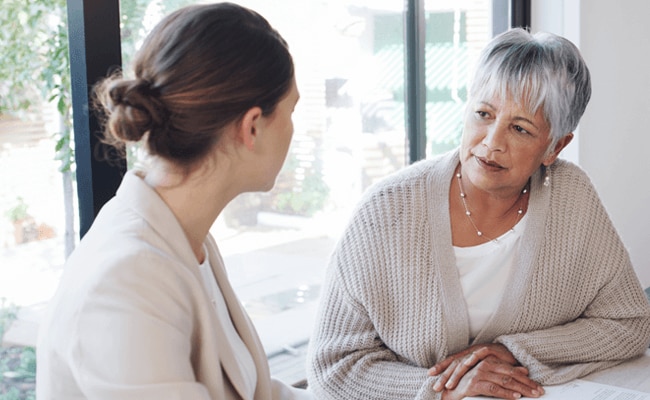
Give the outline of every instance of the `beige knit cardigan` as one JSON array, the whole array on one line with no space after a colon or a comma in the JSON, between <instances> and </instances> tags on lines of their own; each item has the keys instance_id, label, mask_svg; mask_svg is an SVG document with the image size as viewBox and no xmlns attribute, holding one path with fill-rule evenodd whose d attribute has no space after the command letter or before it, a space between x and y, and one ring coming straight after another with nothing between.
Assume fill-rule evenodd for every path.
<instances>
[{"instance_id":1,"label":"beige knit cardigan","mask_svg":"<svg viewBox=\"0 0 650 400\"><path fill-rule=\"evenodd\" d=\"M499 342L505 345L521 364L529 368L532 379L544 384L561 383L616 364L643 353L650 343L650 307L631 264L629 256L587 175L576 166L559 159L550 168L551 186L543 186L541 168L532 178L527 222L513 271L496 312L474 341L470 344L468 314L460 283L451 241L448 194L454 170L458 163L458 152L454 151L434 159L419 162L387 178L367 191L352 217L331 258L308 356L308 378L310 388L318 399L362 400L395 399L435 399L440 397L431 388L435 378L427 376L427 369L438 361L475 343Z\"/></svg>"}]
</instances>

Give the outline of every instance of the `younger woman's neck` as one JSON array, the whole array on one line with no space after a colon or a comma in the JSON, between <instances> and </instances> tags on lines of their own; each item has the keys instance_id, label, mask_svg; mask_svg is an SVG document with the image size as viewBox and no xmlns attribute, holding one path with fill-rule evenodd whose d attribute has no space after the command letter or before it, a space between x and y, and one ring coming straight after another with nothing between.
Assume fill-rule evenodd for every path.
<instances>
[{"instance_id":1,"label":"younger woman's neck","mask_svg":"<svg viewBox=\"0 0 650 400\"><path fill-rule=\"evenodd\" d=\"M146 183L154 189L170 209L175 216L182 228L196 257L198 262L203 262L205 257L203 249L203 244L211 227L223 209L237 194L232 194L227 179L219 174L216 168L201 167L189 173L162 165L158 165L147 172L144 178Z\"/></svg>"}]
</instances>

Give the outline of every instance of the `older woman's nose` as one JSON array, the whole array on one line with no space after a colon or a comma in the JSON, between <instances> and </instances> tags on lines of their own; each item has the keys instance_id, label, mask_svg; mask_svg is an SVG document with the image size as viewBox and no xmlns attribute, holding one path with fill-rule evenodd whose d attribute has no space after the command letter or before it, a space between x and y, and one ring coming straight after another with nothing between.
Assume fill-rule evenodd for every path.
<instances>
[{"instance_id":1,"label":"older woman's nose","mask_svg":"<svg viewBox=\"0 0 650 400\"><path fill-rule=\"evenodd\" d=\"M498 123L493 123L487 130L486 134L481 143L487 147L491 151L505 151L505 133L506 129Z\"/></svg>"}]
</instances>

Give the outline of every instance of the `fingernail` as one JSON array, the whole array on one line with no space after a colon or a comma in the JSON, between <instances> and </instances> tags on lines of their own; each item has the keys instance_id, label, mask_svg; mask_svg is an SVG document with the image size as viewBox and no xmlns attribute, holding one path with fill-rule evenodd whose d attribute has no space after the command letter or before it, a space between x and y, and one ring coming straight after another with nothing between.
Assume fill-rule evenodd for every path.
<instances>
[{"instance_id":1,"label":"fingernail","mask_svg":"<svg viewBox=\"0 0 650 400\"><path fill-rule=\"evenodd\" d=\"M440 391L441 387L440 383L438 382L436 382L433 386L434 391Z\"/></svg>"},{"instance_id":2,"label":"fingernail","mask_svg":"<svg viewBox=\"0 0 650 400\"><path fill-rule=\"evenodd\" d=\"M539 391L535 390L531 390L533 391L531 392L534 396L538 396L540 395Z\"/></svg>"},{"instance_id":3,"label":"fingernail","mask_svg":"<svg viewBox=\"0 0 650 400\"><path fill-rule=\"evenodd\" d=\"M521 398L521 394L519 393L514 393L514 396L513 397L518 399Z\"/></svg>"}]
</instances>

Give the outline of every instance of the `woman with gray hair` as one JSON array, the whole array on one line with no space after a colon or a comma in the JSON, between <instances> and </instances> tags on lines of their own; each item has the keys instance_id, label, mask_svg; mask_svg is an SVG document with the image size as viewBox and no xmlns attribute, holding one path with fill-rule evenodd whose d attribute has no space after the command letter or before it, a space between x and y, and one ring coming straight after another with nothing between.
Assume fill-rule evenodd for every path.
<instances>
[{"instance_id":1,"label":"woman with gray hair","mask_svg":"<svg viewBox=\"0 0 650 400\"><path fill-rule=\"evenodd\" d=\"M570 142L591 95L589 72L576 46L560 36L514 29L498 36L484 49L469 94L461 148L430 160L421 161L394 174L367 191L331 257L314 334L310 342L308 375L310 388L317 397L332 399L460 399L469 395L505 398L541 397L544 385L562 383L617 364L643 353L650 343L650 309L627 252L585 171L557 156Z\"/></svg>"}]
</instances>

